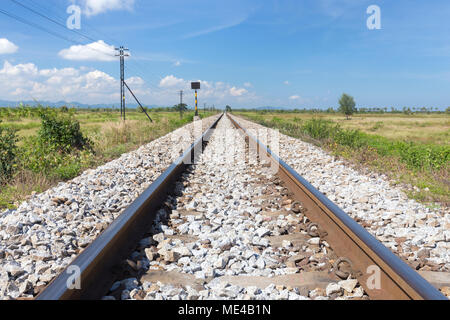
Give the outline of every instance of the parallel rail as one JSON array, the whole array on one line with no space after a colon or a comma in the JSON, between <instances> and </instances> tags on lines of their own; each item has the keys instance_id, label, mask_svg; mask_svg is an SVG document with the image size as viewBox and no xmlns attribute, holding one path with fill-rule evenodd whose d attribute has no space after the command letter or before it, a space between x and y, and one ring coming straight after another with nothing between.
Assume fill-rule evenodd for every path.
<instances>
[{"instance_id":1,"label":"parallel rail","mask_svg":"<svg viewBox=\"0 0 450 320\"><path fill-rule=\"evenodd\" d=\"M37 296L35 300L89 300L100 299L110 288L114 279L114 268L131 254L136 245L148 231L156 216L156 211L164 201L172 185L180 176L186 166L194 161L194 157L200 155L204 143L209 140L214 128L224 115L222 114L202 136L196 140L184 154L180 157L146 190L92 243L56 278ZM71 289L75 275L79 277L80 289Z\"/></svg>"},{"instance_id":2,"label":"parallel rail","mask_svg":"<svg viewBox=\"0 0 450 320\"><path fill-rule=\"evenodd\" d=\"M394 254L348 215L320 192L256 138L249 133L235 118L226 114L236 128L240 129L247 139L252 139L251 145L257 148L256 152L262 157L268 158L271 162L279 167L278 174L295 197L299 201L308 209L306 214L310 220L318 224L322 230L326 230L327 234L324 238L330 243L336 253L350 261L353 269L359 271L358 280L367 292L371 299L390 300L447 300L447 298L398 257ZM379 270L380 280L379 287L375 278Z\"/></svg>"},{"instance_id":3,"label":"parallel rail","mask_svg":"<svg viewBox=\"0 0 450 320\"><path fill-rule=\"evenodd\" d=\"M358 280L372 299L416 299L445 300L446 298L436 289L328 199L239 124L237 120L227 115L235 126L245 135L247 139L251 139L259 154L269 158L273 163L279 166L279 175L294 195L308 210L306 215L329 233L325 237L337 254L350 260L354 269L362 271ZM132 252L136 244L149 229L156 216L156 211L164 201L172 185L181 175L188 163L194 160L194 156L199 155L205 142L209 140L213 130L223 116L222 114L207 131L179 158L88 247L55 279L46 288L36 299L41 300L80 300L99 299L110 289L115 273L114 268ZM368 284L372 275L366 272L369 266L376 266L380 269L381 289L374 289ZM79 277L80 288L70 289L74 275ZM79 270L79 275L73 272Z\"/></svg>"}]
</instances>

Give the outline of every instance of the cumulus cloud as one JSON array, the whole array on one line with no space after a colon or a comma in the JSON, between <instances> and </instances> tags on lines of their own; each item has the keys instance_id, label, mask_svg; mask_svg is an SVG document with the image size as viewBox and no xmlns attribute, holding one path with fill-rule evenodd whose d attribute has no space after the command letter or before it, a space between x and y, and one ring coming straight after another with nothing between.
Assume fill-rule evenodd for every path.
<instances>
[{"instance_id":1,"label":"cumulus cloud","mask_svg":"<svg viewBox=\"0 0 450 320\"><path fill-rule=\"evenodd\" d=\"M292 100L298 100L302 98L298 95L292 95L294 96L290 96L289 99Z\"/></svg>"},{"instance_id":2,"label":"cumulus cloud","mask_svg":"<svg viewBox=\"0 0 450 320\"><path fill-rule=\"evenodd\" d=\"M117 77L96 69L83 67L77 68L65 68L39 69L34 63L18 64L14 65L7 60L0 68L0 98L7 100L16 101L36 99L40 101L57 101L78 102L88 104L109 103L116 106L120 103L119 90L119 81ZM191 80L186 80L169 74L161 80L158 87L147 83L141 77L131 77L125 80L133 91L144 104L164 105L169 106L178 103L178 90L185 90L185 102L192 106L194 102L194 96L190 87ZM201 81L202 87L199 93L200 103L216 104L216 106L225 105L248 105L255 101L258 97L244 89L240 89L223 82L213 82L196 79L192 81ZM133 98L127 94L127 103L134 103Z\"/></svg>"},{"instance_id":3,"label":"cumulus cloud","mask_svg":"<svg viewBox=\"0 0 450 320\"><path fill-rule=\"evenodd\" d=\"M119 99L119 95L115 89L119 86L118 80L107 74L101 71L83 68L79 68L45 69L39 70L37 66L32 63L14 65L7 61L5 61L3 66L0 70L0 81L3 85L0 88L0 95L3 99L12 100L27 100L34 98L38 100L53 101L58 101L62 100L71 101L75 101L83 103L101 103L110 101L112 96Z\"/></svg>"},{"instance_id":4,"label":"cumulus cloud","mask_svg":"<svg viewBox=\"0 0 450 320\"><path fill-rule=\"evenodd\" d=\"M132 10L134 5L134 0L81 0L85 15L92 16L97 15L103 13L107 11L116 10Z\"/></svg>"},{"instance_id":5,"label":"cumulus cloud","mask_svg":"<svg viewBox=\"0 0 450 320\"><path fill-rule=\"evenodd\" d=\"M185 86L185 80L183 79L176 78L175 76L171 75L164 77L160 82L159 87L164 88L180 87Z\"/></svg>"},{"instance_id":6,"label":"cumulus cloud","mask_svg":"<svg viewBox=\"0 0 450 320\"><path fill-rule=\"evenodd\" d=\"M17 52L18 48L19 47L7 39L5 38L0 38L0 54L12 54L16 52Z\"/></svg>"},{"instance_id":7,"label":"cumulus cloud","mask_svg":"<svg viewBox=\"0 0 450 320\"><path fill-rule=\"evenodd\" d=\"M230 94L233 96L237 97L242 96L248 92L246 89L242 88L240 88L232 87L230 90Z\"/></svg>"},{"instance_id":8,"label":"cumulus cloud","mask_svg":"<svg viewBox=\"0 0 450 320\"><path fill-rule=\"evenodd\" d=\"M170 75L165 77L160 81L159 86L161 89L161 95L163 96L167 95L173 100L174 93L178 90L184 90L188 92L192 90L190 85L192 81L201 81L201 89L199 92L199 96L201 100L219 104L219 103L230 104L234 102L245 103L252 101L258 98L254 94L249 92L243 88L238 88L229 84L220 81L216 82L212 82L198 79L187 80Z\"/></svg>"},{"instance_id":9,"label":"cumulus cloud","mask_svg":"<svg viewBox=\"0 0 450 320\"><path fill-rule=\"evenodd\" d=\"M64 49L59 52L59 56L67 60L84 61L116 61L115 52L114 46L106 44L103 40L99 40L99 41L85 45L74 45L67 49Z\"/></svg>"}]
</instances>

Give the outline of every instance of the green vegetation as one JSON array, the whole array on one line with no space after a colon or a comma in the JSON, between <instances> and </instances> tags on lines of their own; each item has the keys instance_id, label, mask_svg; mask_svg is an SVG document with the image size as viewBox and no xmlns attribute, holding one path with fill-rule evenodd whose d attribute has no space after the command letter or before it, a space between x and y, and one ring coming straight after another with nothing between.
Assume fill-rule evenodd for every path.
<instances>
[{"instance_id":1,"label":"green vegetation","mask_svg":"<svg viewBox=\"0 0 450 320\"><path fill-rule=\"evenodd\" d=\"M64 153L69 153L74 149L82 150L87 148L91 148L91 142L86 138L83 135L80 128L80 123L71 115L66 115L66 109L62 109L60 113L54 111L52 112L42 112L40 116L42 124L38 135L39 143L55 147L58 150Z\"/></svg>"},{"instance_id":2,"label":"green vegetation","mask_svg":"<svg viewBox=\"0 0 450 320\"><path fill-rule=\"evenodd\" d=\"M183 117L183 113L187 111L188 109L186 104L182 103L179 104L174 106L174 110L179 112L180 114L180 119L184 118Z\"/></svg>"},{"instance_id":3,"label":"green vegetation","mask_svg":"<svg viewBox=\"0 0 450 320\"><path fill-rule=\"evenodd\" d=\"M340 104L339 111L346 115L347 119L348 121L350 117L351 116L357 111L355 105L356 107L356 104L353 97L350 96L344 93L339 101L339 106Z\"/></svg>"},{"instance_id":4,"label":"green vegetation","mask_svg":"<svg viewBox=\"0 0 450 320\"><path fill-rule=\"evenodd\" d=\"M62 181L67 181L81 174L84 170L96 167L116 158L193 121L194 111L186 110L181 118L175 108L161 108L147 110L154 121L150 123L144 113L139 110L127 110L127 122L120 121L120 111L112 109L78 109L63 107L58 109L42 107L33 107L21 106L17 108L0 108L0 209L15 207L19 202L25 200L32 192L42 192ZM213 115L215 110L200 114L201 118Z\"/></svg>"},{"instance_id":5,"label":"green vegetation","mask_svg":"<svg viewBox=\"0 0 450 320\"><path fill-rule=\"evenodd\" d=\"M7 182L11 177L16 167L17 146L16 144L18 140L15 129L7 128L0 127L0 186ZM1 125L1 119L0 122Z\"/></svg>"},{"instance_id":6,"label":"green vegetation","mask_svg":"<svg viewBox=\"0 0 450 320\"><path fill-rule=\"evenodd\" d=\"M407 191L410 196L424 202L440 202L447 206L450 202L449 178L450 174L450 150L449 137L450 131L449 116L443 113L437 114L417 114L409 116L385 113L381 116L377 114L355 115L354 120L350 122L343 120L342 114L332 114L268 112L245 112L241 111L237 114L268 127L277 128L283 133L315 144L337 155L352 161L356 164L364 164L376 170L387 174L394 180L401 184L417 186L421 191Z\"/></svg>"}]
</instances>

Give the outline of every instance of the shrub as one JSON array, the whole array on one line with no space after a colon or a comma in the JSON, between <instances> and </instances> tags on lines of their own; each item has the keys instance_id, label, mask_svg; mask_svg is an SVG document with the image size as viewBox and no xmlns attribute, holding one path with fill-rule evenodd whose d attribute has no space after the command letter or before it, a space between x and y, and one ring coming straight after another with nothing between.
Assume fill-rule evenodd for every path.
<instances>
[{"instance_id":1,"label":"shrub","mask_svg":"<svg viewBox=\"0 0 450 320\"><path fill-rule=\"evenodd\" d=\"M354 149L357 149L367 145L367 141L364 138L363 134L358 130L336 130L334 137L334 141L338 144L350 147Z\"/></svg>"},{"instance_id":2,"label":"shrub","mask_svg":"<svg viewBox=\"0 0 450 320\"><path fill-rule=\"evenodd\" d=\"M57 179L68 180L78 176L82 168L87 167L91 164L93 155L88 151L75 151L70 154L59 151L55 145L44 143L37 137L29 137L23 140L23 145L21 149L21 161L23 168L31 171L35 173L42 174L48 177Z\"/></svg>"},{"instance_id":3,"label":"shrub","mask_svg":"<svg viewBox=\"0 0 450 320\"><path fill-rule=\"evenodd\" d=\"M24 168L28 169L36 173L42 173L48 175L53 168L57 167L62 164L64 160L63 153L58 151L55 145L48 143L44 143L37 137L29 137L23 140L23 145L21 155L21 162Z\"/></svg>"},{"instance_id":4,"label":"shrub","mask_svg":"<svg viewBox=\"0 0 450 320\"><path fill-rule=\"evenodd\" d=\"M9 180L12 176L16 167L17 146L18 138L15 130L10 128L4 128L0 126L0 184L3 184Z\"/></svg>"},{"instance_id":5,"label":"shrub","mask_svg":"<svg viewBox=\"0 0 450 320\"><path fill-rule=\"evenodd\" d=\"M39 137L42 143L53 145L59 150L66 153L70 153L74 148L80 150L87 149L91 149L91 141L87 138L84 137L81 131L79 122L70 115L60 114L54 111L52 112L46 111L48 112L41 112L40 116L42 121L42 125L39 133Z\"/></svg>"},{"instance_id":6,"label":"shrub","mask_svg":"<svg viewBox=\"0 0 450 320\"><path fill-rule=\"evenodd\" d=\"M332 121L320 119L313 119L306 121L302 127L302 130L308 135L315 139L328 139L333 137L336 131L340 130L339 125L335 125Z\"/></svg>"}]
</instances>

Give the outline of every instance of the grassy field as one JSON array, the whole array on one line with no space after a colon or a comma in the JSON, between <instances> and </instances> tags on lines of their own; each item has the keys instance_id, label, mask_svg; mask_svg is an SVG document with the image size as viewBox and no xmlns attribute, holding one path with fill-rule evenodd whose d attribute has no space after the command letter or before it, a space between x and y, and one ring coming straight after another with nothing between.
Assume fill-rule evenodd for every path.
<instances>
[{"instance_id":1,"label":"grassy field","mask_svg":"<svg viewBox=\"0 0 450 320\"><path fill-rule=\"evenodd\" d=\"M14 128L18 137L17 146L17 166L12 177L7 182L0 186L0 209L13 208L34 192L42 192L50 188L59 182L69 180L79 175L84 170L96 167L117 158L122 154L129 152L178 128L192 121L194 112L185 112L182 119L178 112L150 112L150 117L155 121L151 124L143 113L135 111L127 111L127 120L124 124L120 119L120 112L110 110L106 111L71 110L72 118L79 122L82 134L91 141L92 150L75 152L68 155L60 155L60 151L54 154L61 163L47 165L46 161L55 161L51 159L46 159L45 151L39 150L32 141L38 136L42 125L41 119L36 112L27 114L18 114L10 111L5 116L5 110L0 110L0 128ZM201 117L212 116L214 112L200 112Z\"/></svg>"},{"instance_id":2,"label":"grassy field","mask_svg":"<svg viewBox=\"0 0 450 320\"><path fill-rule=\"evenodd\" d=\"M340 113L308 113L246 112L240 111L235 114L269 127L278 128L284 134L313 143L358 165L363 165L375 170L386 174L396 183L400 184L410 197L433 206L436 202L448 207L450 202L450 115L442 113L420 114L405 115L396 113L374 114L355 114L349 121Z\"/></svg>"}]
</instances>

